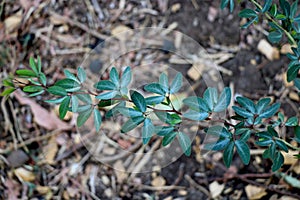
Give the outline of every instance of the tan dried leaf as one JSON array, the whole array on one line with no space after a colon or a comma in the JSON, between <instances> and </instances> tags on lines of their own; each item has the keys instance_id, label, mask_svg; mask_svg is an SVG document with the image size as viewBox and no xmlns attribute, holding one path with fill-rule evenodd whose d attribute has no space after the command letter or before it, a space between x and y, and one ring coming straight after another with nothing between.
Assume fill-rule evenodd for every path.
<instances>
[{"instance_id":1,"label":"tan dried leaf","mask_svg":"<svg viewBox=\"0 0 300 200\"><path fill-rule=\"evenodd\" d=\"M35 174L32 172L22 167L15 169L14 172L17 177L22 181L31 182L35 180Z\"/></svg>"},{"instance_id":2,"label":"tan dried leaf","mask_svg":"<svg viewBox=\"0 0 300 200\"><path fill-rule=\"evenodd\" d=\"M247 185L245 188L245 189L248 199L260 199L267 194L267 193L264 188L255 186L253 185Z\"/></svg>"}]
</instances>

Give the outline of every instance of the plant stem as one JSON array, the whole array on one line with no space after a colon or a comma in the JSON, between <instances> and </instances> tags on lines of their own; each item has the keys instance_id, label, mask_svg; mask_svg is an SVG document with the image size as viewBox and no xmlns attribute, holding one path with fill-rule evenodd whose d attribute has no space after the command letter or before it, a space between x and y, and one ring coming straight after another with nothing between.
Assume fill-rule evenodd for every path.
<instances>
[{"instance_id":1,"label":"plant stem","mask_svg":"<svg viewBox=\"0 0 300 200\"><path fill-rule=\"evenodd\" d=\"M286 30L275 20L266 12L264 14L267 18L269 20L272 22L283 31L288 38L292 44L293 45L297 45L297 43L289 32ZM255 1L257 0L250 0L255 6L261 10L262 10L262 6L257 2Z\"/></svg>"}]
</instances>

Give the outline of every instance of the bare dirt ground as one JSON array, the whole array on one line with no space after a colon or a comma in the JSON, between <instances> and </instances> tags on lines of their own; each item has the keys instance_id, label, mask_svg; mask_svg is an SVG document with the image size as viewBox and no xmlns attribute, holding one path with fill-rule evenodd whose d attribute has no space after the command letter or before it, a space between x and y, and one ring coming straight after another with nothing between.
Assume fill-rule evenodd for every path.
<instances>
[{"instance_id":1,"label":"bare dirt ground","mask_svg":"<svg viewBox=\"0 0 300 200\"><path fill-rule=\"evenodd\" d=\"M151 162L142 158L130 158L123 160L117 147L107 143L101 152L113 165L105 165L91 155L81 140L74 123L75 116L70 115L63 121L57 118L57 107L43 102L48 96L40 96L33 98L26 98L19 91L7 100L1 97L0 124L0 199L173 199L274 199L300 199L299 187L293 187L277 174L271 172L271 161L261 159L262 151L252 142L251 160L248 166L243 165L239 157L235 156L232 165L228 170L224 165L221 152L213 152L207 156L200 154L201 129L197 134L193 143L192 154L189 158L183 155L165 167L157 161L149 173L124 173L115 169L130 169L132 160L136 159L135 164ZM74 72L89 52L111 36L121 31L147 27L167 28L168 32L179 31L189 36L204 47L207 55L219 65L224 84L231 87L235 95L242 95L255 100L267 96L282 102L282 110L288 116L299 115L299 97L294 89L285 80L284 74L288 64L282 44L274 47L283 50L269 59L256 47L264 38L265 23L242 31L239 27L242 20L237 16L239 10L247 5L242 2L231 15L227 9L219 11L219 1L190 0L186 1L172 0L143 1L129 0L103 0L71 1L55 0L35 0L5 1L0 3L0 76L1 80L21 68L27 68L29 57L38 55L42 58L43 68L50 84L64 77L63 70L68 69ZM113 64L119 67L130 65L136 69L149 61L158 63L163 67L173 57L168 51L178 47L170 40L162 40L157 43L164 51L158 52L148 49L128 53L120 59L116 59ZM118 128L123 119L104 120L103 131L108 135L110 140L125 148L141 151L155 149L156 142L151 142L146 149L136 140L120 135ZM196 88L196 93L201 94L206 86L203 80L194 77L188 73L193 64L181 64L173 61L171 68L183 73L187 81ZM291 154L286 156L285 166L280 170L300 180L300 162L289 158ZM104 71L101 75L105 77L105 66L110 63L101 58L96 58L87 67L88 73L92 75ZM137 70L137 76L141 81L150 80L161 71L157 70ZM292 134L292 130L287 129L285 135L288 139ZM88 134L87 138L100 138ZM99 80L96 75L91 81ZM152 45L156 38L148 42ZM101 48L99 55L105 51Z\"/></svg>"}]
</instances>

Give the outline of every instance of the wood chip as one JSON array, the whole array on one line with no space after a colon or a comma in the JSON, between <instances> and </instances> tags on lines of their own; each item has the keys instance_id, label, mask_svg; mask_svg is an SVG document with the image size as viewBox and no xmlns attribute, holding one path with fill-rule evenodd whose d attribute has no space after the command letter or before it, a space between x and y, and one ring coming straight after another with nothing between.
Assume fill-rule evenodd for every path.
<instances>
[{"instance_id":1,"label":"wood chip","mask_svg":"<svg viewBox=\"0 0 300 200\"><path fill-rule=\"evenodd\" d=\"M12 32L21 24L22 18L22 11L20 11L15 14L5 19L4 22L6 34L8 34Z\"/></svg>"},{"instance_id":2,"label":"wood chip","mask_svg":"<svg viewBox=\"0 0 300 200\"><path fill-rule=\"evenodd\" d=\"M202 63L196 63L188 70L187 74L189 77L190 78L195 81L200 79L205 68L205 65Z\"/></svg>"},{"instance_id":3,"label":"wood chip","mask_svg":"<svg viewBox=\"0 0 300 200\"><path fill-rule=\"evenodd\" d=\"M15 175L20 179L18 180L29 182L31 182L35 180L35 174L28 170L22 167L18 168L14 170Z\"/></svg>"},{"instance_id":4,"label":"wood chip","mask_svg":"<svg viewBox=\"0 0 300 200\"><path fill-rule=\"evenodd\" d=\"M209 191L210 189L211 196L213 199L219 196L222 192L225 186L224 184L220 184L216 181L213 182L209 184Z\"/></svg>"},{"instance_id":5,"label":"wood chip","mask_svg":"<svg viewBox=\"0 0 300 200\"><path fill-rule=\"evenodd\" d=\"M48 142L48 144L43 148L44 156L45 154L45 159L46 163L50 164L50 165L55 163L55 161L54 160L58 150L58 146L56 141L56 137L54 135Z\"/></svg>"},{"instance_id":6,"label":"wood chip","mask_svg":"<svg viewBox=\"0 0 300 200\"><path fill-rule=\"evenodd\" d=\"M181 6L181 4L180 3L176 3L171 6L171 10L174 14L175 13L180 10Z\"/></svg>"},{"instance_id":7,"label":"wood chip","mask_svg":"<svg viewBox=\"0 0 300 200\"><path fill-rule=\"evenodd\" d=\"M280 52L282 54L293 53L292 48L291 50L292 46L289 44L285 44L281 47Z\"/></svg>"},{"instance_id":8,"label":"wood chip","mask_svg":"<svg viewBox=\"0 0 300 200\"><path fill-rule=\"evenodd\" d=\"M162 176L158 176L151 181L151 185L155 187L160 187L165 186L166 182L166 181Z\"/></svg>"},{"instance_id":9,"label":"wood chip","mask_svg":"<svg viewBox=\"0 0 300 200\"><path fill-rule=\"evenodd\" d=\"M289 98L292 100L299 102L300 100L299 95L295 92L290 92L289 94Z\"/></svg>"},{"instance_id":10,"label":"wood chip","mask_svg":"<svg viewBox=\"0 0 300 200\"><path fill-rule=\"evenodd\" d=\"M279 50L278 49L274 47L264 39L261 39L259 43L257 48L262 54L266 56L268 60L272 61L280 58Z\"/></svg>"},{"instance_id":11,"label":"wood chip","mask_svg":"<svg viewBox=\"0 0 300 200\"><path fill-rule=\"evenodd\" d=\"M260 199L267 194L267 193L264 188L255 186L253 185L247 185L245 188L245 189L248 199Z\"/></svg>"},{"instance_id":12,"label":"wood chip","mask_svg":"<svg viewBox=\"0 0 300 200\"><path fill-rule=\"evenodd\" d=\"M297 151L288 150L290 151L287 153L283 151L280 152L283 154L284 158L284 165L293 165L299 160L297 159L293 156L299 154L299 152Z\"/></svg>"}]
</instances>

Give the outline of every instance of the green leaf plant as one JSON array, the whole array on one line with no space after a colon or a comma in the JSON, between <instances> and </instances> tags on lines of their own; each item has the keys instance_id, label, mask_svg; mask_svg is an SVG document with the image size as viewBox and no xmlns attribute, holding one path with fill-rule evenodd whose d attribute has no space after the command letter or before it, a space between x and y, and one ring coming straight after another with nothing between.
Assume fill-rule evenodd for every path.
<instances>
[{"instance_id":1,"label":"green leaf plant","mask_svg":"<svg viewBox=\"0 0 300 200\"><path fill-rule=\"evenodd\" d=\"M282 151L287 152L291 149L300 150L283 139L278 132L277 127L286 126L295 128L295 141L300 143L300 129L298 117L293 117L286 119L280 111L280 103L271 103L271 98L262 98L255 102L242 96L236 98L236 105L231 107L235 114L229 118L236 120L234 124L226 119L214 119L213 114L226 111L229 107L232 95L230 88L226 87L219 93L217 89L209 87L204 92L202 97L196 96L188 96L182 102L187 111L178 110L174 107L171 96L179 92L182 86L183 75L179 72L171 81L166 73L162 73L157 82L146 84L143 91L133 90L128 87L132 79L131 67L126 67L124 71L120 72L113 66L110 70L108 80L101 80L93 85L95 92L87 91L82 87L86 79L86 74L83 68L79 67L76 74L64 69L65 78L57 81L52 85L47 84L47 80L42 70L40 57L36 61L30 57L30 69L22 69L16 71L17 76L28 80L26 84L19 88L15 83L16 77L10 77L4 80L3 84L6 88L2 95L7 96L17 89L20 89L31 96L37 96L46 92L54 97L44 102L59 104L59 116L62 120L68 111L78 113L77 122L78 127L82 127L89 118L93 116L95 130L99 132L103 117L109 118L115 115L121 115L127 118L121 128L122 135L140 126L143 145L151 142L153 138L162 137L162 146L167 146L177 139L184 155L190 156L192 151L192 142L189 135L180 130L180 124L185 120L197 122L204 121L220 122L224 125L207 127L204 132L217 138L215 142L206 144L204 148L214 151L223 151L224 164L229 167L236 152L246 166L250 161L250 146L262 146L265 150L262 157L273 161L272 170L276 171L281 168L284 162ZM158 105L164 105L164 110ZM105 107L110 109L104 111Z\"/></svg>"}]
</instances>

